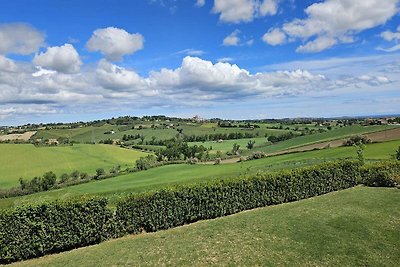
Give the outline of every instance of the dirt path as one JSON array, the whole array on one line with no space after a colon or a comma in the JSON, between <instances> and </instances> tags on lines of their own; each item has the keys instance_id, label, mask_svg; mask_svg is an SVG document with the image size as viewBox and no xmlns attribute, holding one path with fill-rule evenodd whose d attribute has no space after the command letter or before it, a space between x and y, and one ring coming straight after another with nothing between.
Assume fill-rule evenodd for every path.
<instances>
[{"instance_id":1,"label":"dirt path","mask_svg":"<svg viewBox=\"0 0 400 267\"><path fill-rule=\"evenodd\" d=\"M302 146L280 150L275 152L267 153L266 156L273 156L297 152L303 152L310 151L316 149L322 149L329 146L333 148L342 146L343 142L348 138L343 138L341 139L333 140ZM396 140L400 139L400 128L395 128L395 129L365 134L362 135L367 137L373 142L379 142ZM221 164L235 163L239 161L240 157L233 158L222 160ZM214 164L214 162L207 162L204 164Z\"/></svg>"}]
</instances>

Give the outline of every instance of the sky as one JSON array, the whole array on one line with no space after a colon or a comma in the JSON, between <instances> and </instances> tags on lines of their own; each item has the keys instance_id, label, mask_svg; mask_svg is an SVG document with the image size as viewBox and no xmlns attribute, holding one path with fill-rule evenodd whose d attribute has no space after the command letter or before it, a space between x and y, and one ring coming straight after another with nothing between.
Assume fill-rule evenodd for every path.
<instances>
[{"instance_id":1,"label":"sky","mask_svg":"<svg viewBox=\"0 0 400 267\"><path fill-rule=\"evenodd\" d=\"M163 114L167 116L242 119L354 116L400 114L400 0L197 0L99 0L95 1L59 0L3 0L0 7L0 125L19 125L28 123L85 121L129 115L136 116Z\"/></svg>"}]
</instances>

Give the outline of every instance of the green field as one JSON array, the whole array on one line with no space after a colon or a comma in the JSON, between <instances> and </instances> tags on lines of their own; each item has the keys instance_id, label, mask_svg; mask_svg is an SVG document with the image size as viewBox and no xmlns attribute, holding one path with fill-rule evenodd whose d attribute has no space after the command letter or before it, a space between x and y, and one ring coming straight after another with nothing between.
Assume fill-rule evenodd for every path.
<instances>
[{"instance_id":1,"label":"green field","mask_svg":"<svg viewBox=\"0 0 400 267\"><path fill-rule=\"evenodd\" d=\"M203 221L177 228L150 234L135 235L113 240L97 245L14 264L11 266L211 266L379 266L398 266L400 251L400 210L398 206L400 199L400 189L372 188L358 186L354 188L300 201L248 211L225 217L212 220Z\"/></svg>"},{"instance_id":2,"label":"green field","mask_svg":"<svg viewBox=\"0 0 400 267\"><path fill-rule=\"evenodd\" d=\"M396 128L399 126L378 125L370 126L365 126L355 125L341 128L334 129L330 131L322 133L317 133L315 134L302 136L291 139L271 145L262 147L256 147L251 151L262 151L267 153L274 152L285 149L297 147L316 143L326 141L334 140L348 137L354 135L364 134L381 131Z\"/></svg>"},{"instance_id":3,"label":"green field","mask_svg":"<svg viewBox=\"0 0 400 267\"><path fill-rule=\"evenodd\" d=\"M252 173L259 171L273 171L279 169L290 168L294 168L339 158L346 158L351 157L356 158L356 149L353 147L341 147L313 151L276 156L267 158L239 163L215 165L205 165L201 164L193 165L184 164L163 166L140 172L132 173L100 181L94 181L92 182L34 194L25 196L5 199L0 199L0 208L7 208L32 203L37 203L59 199L65 199L86 194L107 196L110 200L112 204L122 196L129 193L135 193L156 190L166 186L179 184L199 182L226 177L230 177ZM400 144L400 140L394 141L367 145L365 151L365 157L368 159L389 159Z\"/></svg>"},{"instance_id":4,"label":"green field","mask_svg":"<svg viewBox=\"0 0 400 267\"><path fill-rule=\"evenodd\" d=\"M139 151L124 149L109 145L92 145L76 144L72 146L40 147L36 147L30 144L0 144L0 188L7 188L18 185L18 178L23 177L30 180L35 176L39 176L48 171L52 171L59 175L65 172L70 173L75 170L94 174L97 168L103 168L107 170L112 167L118 165L122 167L133 166L135 162L138 158L147 154Z\"/></svg>"}]
</instances>

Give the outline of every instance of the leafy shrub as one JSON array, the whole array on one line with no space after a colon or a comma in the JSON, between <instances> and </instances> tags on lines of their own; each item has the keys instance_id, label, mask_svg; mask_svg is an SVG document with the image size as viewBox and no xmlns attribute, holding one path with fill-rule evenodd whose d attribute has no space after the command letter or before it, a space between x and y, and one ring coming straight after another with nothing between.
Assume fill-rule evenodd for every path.
<instances>
[{"instance_id":1,"label":"leafy shrub","mask_svg":"<svg viewBox=\"0 0 400 267\"><path fill-rule=\"evenodd\" d=\"M157 160L157 158L153 155L148 155L145 157L141 157L137 160L136 161L136 168L139 170L145 170L149 169L158 165Z\"/></svg>"},{"instance_id":2,"label":"leafy shrub","mask_svg":"<svg viewBox=\"0 0 400 267\"><path fill-rule=\"evenodd\" d=\"M112 212L107 207L107 200L103 199L90 199L82 201L61 203L57 202L35 206L23 207L17 208L13 210L4 210L0 212L0 263L4 263L36 257L55 252L63 251L100 242L114 235L113 218Z\"/></svg>"},{"instance_id":3,"label":"leafy shrub","mask_svg":"<svg viewBox=\"0 0 400 267\"><path fill-rule=\"evenodd\" d=\"M371 140L369 139L365 136L360 135L356 135L349 138L343 142L343 146L352 146L360 143L362 144L366 144L371 143Z\"/></svg>"},{"instance_id":4,"label":"leafy shrub","mask_svg":"<svg viewBox=\"0 0 400 267\"><path fill-rule=\"evenodd\" d=\"M361 167L361 183L362 183L368 186L381 187L393 187L400 184L400 162L394 161L391 162L377 163Z\"/></svg>"},{"instance_id":5,"label":"leafy shrub","mask_svg":"<svg viewBox=\"0 0 400 267\"><path fill-rule=\"evenodd\" d=\"M253 152L249 157L248 155L247 160L251 160L265 158L267 156L264 152L256 151L257 152Z\"/></svg>"},{"instance_id":6,"label":"leafy shrub","mask_svg":"<svg viewBox=\"0 0 400 267\"><path fill-rule=\"evenodd\" d=\"M214 218L253 208L293 201L319 195L346 188L356 185L356 179L359 173L359 165L355 162L342 162L338 163L330 163L319 166L280 172L275 174L259 174L250 176L246 178L239 178L219 181L193 186L178 187L153 193L131 196L117 204L116 220L121 227L123 232L130 233L135 233L143 231L150 232L169 228L204 219Z\"/></svg>"}]
</instances>

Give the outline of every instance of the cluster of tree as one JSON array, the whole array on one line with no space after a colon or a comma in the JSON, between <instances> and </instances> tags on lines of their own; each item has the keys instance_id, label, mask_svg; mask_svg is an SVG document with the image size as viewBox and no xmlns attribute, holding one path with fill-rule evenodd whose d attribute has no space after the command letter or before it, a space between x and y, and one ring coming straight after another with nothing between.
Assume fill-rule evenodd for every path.
<instances>
[{"instance_id":1,"label":"cluster of tree","mask_svg":"<svg viewBox=\"0 0 400 267\"><path fill-rule=\"evenodd\" d=\"M183 137L185 142L202 142L209 141L228 140L233 140L247 138L254 138L259 136L258 132L253 133L245 132L233 132L229 133L217 133L201 135L187 135Z\"/></svg>"},{"instance_id":2,"label":"cluster of tree","mask_svg":"<svg viewBox=\"0 0 400 267\"><path fill-rule=\"evenodd\" d=\"M52 188L53 188L56 183L57 178L55 174L54 173L50 171L51 172L46 172L43 176L39 177L39 176L34 177L31 181L27 181L22 178L19 179L20 187L21 191L27 191L30 193L38 192L42 191L46 191Z\"/></svg>"},{"instance_id":3,"label":"cluster of tree","mask_svg":"<svg viewBox=\"0 0 400 267\"><path fill-rule=\"evenodd\" d=\"M274 135L268 136L268 141L270 141L272 143L276 143L278 142L287 140L295 137L296 135L291 132L290 130L290 132L277 136Z\"/></svg>"},{"instance_id":4,"label":"cluster of tree","mask_svg":"<svg viewBox=\"0 0 400 267\"><path fill-rule=\"evenodd\" d=\"M148 155L145 157L141 157L137 160L136 161L136 166L137 170L146 170L155 167L159 165L157 159L158 158L153 155Z\"/></svg>"},{"instance_id":5,"label":"cluster of tree","mask_svg":"<svg viewBox=\"0 0 400 267\"><path fill-rule=\"evenodd\" d=\"M349 138L343 142L343 146L353 146L359 144L366 144L371 143L371 140L369 139L365 136L360 135L356 135Z\"/></svg>"},{"instance_id":6,"label":"cluster of tree","mask_svg":"<svg viewBox=\"0 0 400 267\"><path fill-rule=\"evenodd\" d=\"M157 152L156 152L158 160L160 161L165 160L165 159L169 161L178 160L185 160L188 158L200 158L200 159L204 157L207 150L208 149L201 145L200 146L194 145L195 146L190 146L185 142L181 140L171 140L166 143L166 148L162 149Z\"/></svg>"},{"instance_id":7,"label":"cluster of tree","mask_svg":"<svg viewBox=\"0 0 400 267\"><path fill-rule=\"evenodd\" d=\"M123 141L128 141L132 140L141 139L142 141L143 142L145 138L144 135L140 134L124 134L122 138Z\"/></svg>"},{"instance_id":8,"label":"cluster of tree","mask_svg":"<svg viewBox=\"0 0 400 267\"><path fill-rule=\"evenodd\" d=\"M115 176L121 172L120 166L115 166L110 169L108 173L102 168L96 169L96 173L90 177L86 172L80 172L76 170L69 174L65 173L61 175L58 180L55 173L51 171L47 172L41 176L35 176L33 179L29 180L22 178L19 179L19 186L17 187L5 190L0 190L0 198L4 198L25 195L32 194L37 192L46 191L53 189L87 182L94 179L97 180L103 179Z\"/></svg>"}]
</instances>

